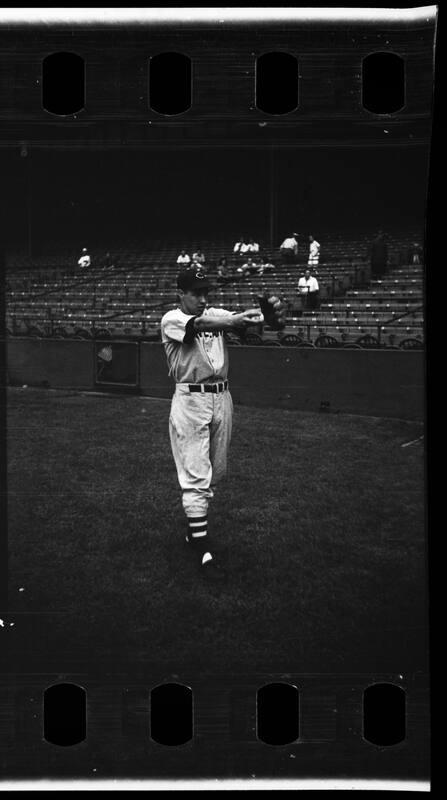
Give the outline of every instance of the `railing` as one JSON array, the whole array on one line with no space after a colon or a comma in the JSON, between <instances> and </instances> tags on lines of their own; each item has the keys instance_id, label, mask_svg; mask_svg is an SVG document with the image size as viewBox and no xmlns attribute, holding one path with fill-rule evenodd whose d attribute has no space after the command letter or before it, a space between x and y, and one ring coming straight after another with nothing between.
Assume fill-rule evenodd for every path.
<instances>
[{"instance_id":1,"label":"railing","mask_svg":"<svg viewBox=\"0 0 447 800\"><path fill-rule=\"evenodd\" d=\"M406 311L396 317L396 315L388 320L381 322L377 327L379 344L381 344L382 338L382 330L388 326L408 316L413 315L418 312L424 310L423 304L414 308L406 310Z\"/></svg>"}]
</instances>

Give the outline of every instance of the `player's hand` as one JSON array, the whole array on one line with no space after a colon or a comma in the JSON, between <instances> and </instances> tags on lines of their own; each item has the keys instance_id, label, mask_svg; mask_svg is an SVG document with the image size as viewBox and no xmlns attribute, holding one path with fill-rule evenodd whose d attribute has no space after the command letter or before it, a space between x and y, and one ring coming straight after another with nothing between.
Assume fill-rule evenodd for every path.
<instances>
[{"instance_id":1,"label":"player's hand","mask_svg":"<svg viewBox=\"0 0 447 800\"><path fill-rule=\"evenodd\" d=\"M264 318L260 307L248 309L243 312L242 313L244 324L248 325L253 324L258 324L263 321Z\"/></svg>"},{"instance_id":2,"label":"player's hand","mask_svg":"<svg viewBox=\"0 0 447 800\"><path fill-rule=\"evenodd\" d=\"M247 327L251 325L256 325L264 322L264 315L259 307L245 310L242 314L242 318L244 327Z\"/></svg>"},{"instance_id":3,"label":"player's hand","mask_svg":"<svg viewBox=\"0 0 447 800\"><path fill-rule=\"evenodd\" d=\"M264 319L260 308L256 308L252 309L248 309L238 314L233 315L233 323L235 327L240 327L244 328L249 326L261 323Z\"/></svg>"}]
</instances>

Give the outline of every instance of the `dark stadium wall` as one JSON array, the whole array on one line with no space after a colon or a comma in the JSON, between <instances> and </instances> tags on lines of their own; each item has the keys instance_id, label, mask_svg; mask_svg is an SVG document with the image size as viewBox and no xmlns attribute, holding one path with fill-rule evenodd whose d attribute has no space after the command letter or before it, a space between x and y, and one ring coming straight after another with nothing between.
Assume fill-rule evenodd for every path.
<instances>
[{"instance_id":1,"label":"dark stadium wall","mask_svg":"<svg viewBox=\"0 0 447 800\"><path fill-rule=\"evenodd\" d=\"M300 409L304 411L360 414L408 419L422 419L424 391L423 356L420 352L397 351L300 349L286 348L282 351L260 348L233 348L231 355L231 382L234 401L246 405L256 405Z\"/></svg>"},{"instance_id":2,"label":"dark stadium wall","mask_svg":"<svg viewBox=\"0 0 447 800\"><path fill-rule=\"evenodd\" d=\"M400 351L297 349L293 348L233 347L230 352L230 372L232 396L235 402L245 405L290 408L313 412L347 413L418 420L423 419L424 409L424 357L422 352ZM8 340L8 375L11 385L47 386L51 388L94 389L94 346L91 342L17 338ZM169 398L172 394L174 384L168 375L164 350L159 343L140 343L140 390L143 395Z\"/></svg>"},{"instance_id":3,"label":"dark stadium wall","mask_svg":"<svg viewBox=\"0 0 447 800\"><path fill-rule=\"evenodd\" d=\"M44 386L48 388L59 388L92 389L94 376L94 353L92 343L87 341L69 341L45 339L10 338L7 343L7 360L8 380L11 385Z\"/></svg>"},{"instance_id":4,"label":"dark stadium wall","mask_svg":"<svg viewBox=\"0 0 447 800\"><path fill-rule=\"evenodd\" d=\"M279 407L317 412L347 413L418 420L423 418L424 400L424 379L423 356L422 352L398 351L299 349L291 348L233 347L230 351L230 374L232 395L235 402L245 405ZM158 344L143 343L141 347L140 366L140 385L142 394L168 398L172 393L173 383L168 377L164 352Z\"/></svg>"}]
</instances>

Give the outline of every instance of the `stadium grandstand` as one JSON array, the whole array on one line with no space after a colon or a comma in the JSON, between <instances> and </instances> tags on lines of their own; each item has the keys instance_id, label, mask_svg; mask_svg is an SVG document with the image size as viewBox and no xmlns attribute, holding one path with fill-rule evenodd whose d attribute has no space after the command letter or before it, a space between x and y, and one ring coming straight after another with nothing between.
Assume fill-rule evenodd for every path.
<instances>
[{"instance_id":1,"label":"stadium grandstand","mask_svg":"<svg viewBox=\"0 0 447 800\"><path fill-rule=\"evenodd\" d=\"M370 256L367 244L375 233L365 231L357 238L348 233L323 236L324 248L320 264L314 272L319 280L320 303L317 310L302 310L297 290L298 279L305 267L306 253L304 246L296 264L281 263L278 249L262 248L262 256L276 264L272 273L241 278L236 274L231 240L226 238L202 239L209 275L214 285L211 298L212 304L237 310L256 305L258 296L266 291L282 297L287 305L286 327L279 335L265 327L262 333L249 334L244 343L288 346L353 347L423 347L423 263L411 264L407 254L412 242L421 238L418 232L397 232L389 238L388 271L379 279L371 279ZM108 257L111 247L94 249L91 268L81 271L77 265L77 251L75 247L53 255L35 257L12 255L7 259L7 332L11 336L98 338L120 337L155 340L159 338L159 323L164 311L176 303L177 255L181 247L192 253L196 242L182 240L168 245L160 241L133 243L113 248L113 257ZM230 277L223 287L216 282L217 263L222 254L228 258Z\"/></svg>"}]
</instances>

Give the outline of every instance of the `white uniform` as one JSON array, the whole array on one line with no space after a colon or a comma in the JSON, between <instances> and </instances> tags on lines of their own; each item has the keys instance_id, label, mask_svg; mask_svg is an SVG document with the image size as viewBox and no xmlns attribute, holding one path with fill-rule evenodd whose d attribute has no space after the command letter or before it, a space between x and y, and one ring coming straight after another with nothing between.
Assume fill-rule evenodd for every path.
<instances>
[{"instance_id":1,"label":"white uniform","mask_svg":"<svg viewBox=\"0 0 447 800\"><path fill-rule=\"evenodd\" d=\"M91 265L91 259L89 255L85 254L80 257L78 261L78 265L83 268L88 267Z\"/></svg>"},{"instance_id":2,"label":"white uniform","mask_svg":"<svg viewBox=\"0 0 447 800\"><path fill-rule=\"evenodd\" d=\"M308 266L318 266L319 261L320 249L320 244L315 240L310 243L309 251Z\"/></svg>"},{"instance_id":3,"label":"white uniform","mask_svg":"<svg viewBox=\"0 0 447 800\"><path fill-rule=\"evenodd\" d=\"M165 313L161 321L161 331L170 373L176 382L175 392L172 399L169 422L170 440L182 494L183 507L188 518L205 517L216 485L226 473L227 456L232 430L233 403L228 387L228 352L223 332L219 331L197 333L188 323L195 318L178 308ZM209 315L227 317L232 315L231 311L218 308L207 308L202 316ZM204 391L205 387L212 387L217 391Z\"/></svg>"}]
</instances>

